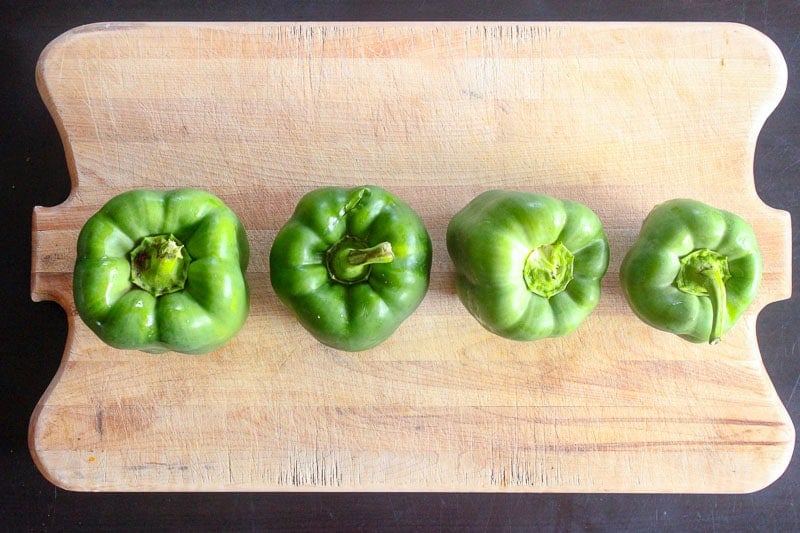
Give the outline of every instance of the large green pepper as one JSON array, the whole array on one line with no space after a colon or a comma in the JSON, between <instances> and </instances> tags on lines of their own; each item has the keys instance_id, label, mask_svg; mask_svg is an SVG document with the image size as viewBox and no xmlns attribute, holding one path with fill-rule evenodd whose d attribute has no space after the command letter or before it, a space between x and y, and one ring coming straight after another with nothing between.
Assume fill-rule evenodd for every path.
<instances>
[{"instance_id":1,"label":"large green pepper","mask_svg":"<svg viewBox=\"0 0 800 533\"><path fill-rule=\"evenodd\" d=\"M334 187L322 188L310 192L301 199L292 216L277 235L270 252L270 272L272 286L283 303L293 310L302 325L323 344L345 351L360 351L376 346L390 336L421 302L428 288L432 254L430 237L421 219L409 206L380 187L365 186L352 189Z\"/></svg>"},{"instance_id":2,"label":"large green pepper","mask_svg":"<svg viewBox=\"0 0 800 533\"><path fill-rule=\"evenodd\" d=\"M467 309L486 329L506 338L525 341L565 335L578 327L597 305L600 295L600 282L608 267L609 247L601 222L593 211L581 204L526 192L492 190L479 195L453 216L447 228L446 241L448 251L456 269L456 286L459 297Z\"/></svg>"},{"instance_id":3,"label":"large green pepper","mask_svg":"<svg viewBox=\"0 0 800 533\"><path fill-rule=\"evenodd\" d=\"M86 222L79 234L73 280L73 291L76 308L82 319L101 339L113 347L157 353L168 351L196 354L209 352L227 342L243 325L249 310L249 294L245 276L249 253L245 230L237 217L219 198L199 190L179 189L170 191L131 190L114 197Z\"/></svg>"},{"instance_id":4,"label":"large green pepper","mask_svg":"<svg viewBox=\"0 0 800 533\"><path fill-rule=\"evenodd\" d=\"M730 212L719 210L695 200L675 199L655 206L644 221L638 238L621 263L620 274L622 290L636 315L648 324L694 342L719 342L722 334L729 330L755 297L761 280L762 261L753 230L742 218Z\"/></svg>"}]
</instances>

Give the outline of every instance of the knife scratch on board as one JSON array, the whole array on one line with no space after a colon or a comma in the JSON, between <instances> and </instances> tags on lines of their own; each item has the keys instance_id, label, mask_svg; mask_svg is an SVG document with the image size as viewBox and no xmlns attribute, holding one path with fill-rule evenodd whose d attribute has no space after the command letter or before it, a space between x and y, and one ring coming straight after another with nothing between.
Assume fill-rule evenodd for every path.
<instances>
[{"instance_id":1,"label":"knife scratch on board","mask_svg":"<svg viewBox=\"0 0 800 533\"><path fill-rule=\"evenodd\" d=\"M105 417L103 408L101 404L96 405L95 418L95 425L97 432L99 436L99 440L101 441L103 440L104 426L104 419Z\"/></svg>"}]
</instances>

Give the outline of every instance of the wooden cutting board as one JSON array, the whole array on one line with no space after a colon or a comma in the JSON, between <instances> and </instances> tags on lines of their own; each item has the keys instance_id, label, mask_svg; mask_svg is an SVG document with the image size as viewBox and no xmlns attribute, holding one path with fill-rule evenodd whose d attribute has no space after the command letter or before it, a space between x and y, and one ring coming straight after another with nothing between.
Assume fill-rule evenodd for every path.
<instances>
[{"instance_id":1,"label":"wooden cutting board","mask_svg":"<svg viewBox=\"0 0 800 533\"><path fill-rule=\"evenodd\" d=\"M71 195L61 206L36 208L33 215L32 299L54 299L67 310L69 333L62 363L31 419L29 448L44 476L63 488L96 491L217 491L226 490L744 492L763 488L784 472L794 448L795 430L763 366L757 343L756 315L768 303L791 296L790 215L764 205L754 191L753 162L757 134L787 88L787 67L776 45L752 29L736 24L630 23L416 23L412 24L110 23L77 28L56 39L43 52L37 69L38 86L61 134L72 181ZM195 186L218 194L243 218L251 244L252 310L246 326L229 345L207 356L153 355L109 349L76 316L70 287L77 234L84 221L111 197L132 187L165 188ZM279 302L269 283L268 253L275 235L304 193L320 185L352 185L380 184L408 201L422 216L435 243L431 289L420 307L385 344L364 353L340 353L320 346ZM443 235L449 218L475 195L489 188L529 190L584 202L597 212L607 228L612 257L599 307L577 332L565 338L528 343L509 342L487 333L468 315L457 298ZM672 197L691 197L740 214L754 226L764 257L764 279L756 302L719 346L694 345L644 325L631 312L620 292L618 265L652 206Z\"/></svg>"}]
</instances>

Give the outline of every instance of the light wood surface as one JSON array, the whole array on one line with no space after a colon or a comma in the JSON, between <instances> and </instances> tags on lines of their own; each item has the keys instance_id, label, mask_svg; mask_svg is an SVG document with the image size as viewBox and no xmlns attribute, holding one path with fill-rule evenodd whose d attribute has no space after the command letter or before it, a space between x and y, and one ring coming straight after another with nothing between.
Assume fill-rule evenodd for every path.
<instances>
[{"instance_id":1,"label":"light wood surface","mask_svg":"<svg viewBox=\"0 0 800 533\"><path fill-rule=\"evenodd\" d=\"M789 214L763 205L754 189L753 160L757 134L787 88L786 64L774 44L756 31L737 24L563 23L263 24L259 23L111 24L77 27L45 48L36 71L40 91L62 136L73 187L65 203L33 212L32 298L57 300L67 311L69 333L61 366L31 417L30 451L45 476L60 487L88 491L355 490L423 491L748 492L767 486L785 470L794 448L795 430L761 362L755 320L765 304L791 296L791 236ZM133 187L170 188L179 186L201 187L222 197L243 219L251 244L252 313L240 334L225 347L208 356L154 355L108 349L76 316L70 289L76 239L83 222L112 196ZM379 184L404 198L423 218L435 243L431 289L418 310L381 346L363 353L341 353L319 345L278 301L269 283L268 252L275 235L304 193L320 185ZM446 223L469 199L489 188L530 190L583 202L596 211L606 226L612 255L600 305L578 331L567 337L524 344L503 340L480 328L459 303L444 242ZM754 226L764 257L764 278L756 302L719 346L695 345L646 326L631 313L619 290L618 267L648 211L660 201L688 196L740 214Z\"/></svg>"}]
</instances>

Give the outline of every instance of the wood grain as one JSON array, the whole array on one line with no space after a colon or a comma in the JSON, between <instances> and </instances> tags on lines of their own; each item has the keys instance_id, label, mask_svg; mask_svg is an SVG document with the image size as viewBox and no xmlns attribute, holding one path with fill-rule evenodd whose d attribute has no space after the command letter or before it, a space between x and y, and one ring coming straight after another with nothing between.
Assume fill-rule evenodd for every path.
<instances>
[{"instance_id":1,"label":"wood grain","mask_svg":"<svg viewBox=\"0 0 800 533\"><path fill-rule=\"evenodd\" d=\"M76 28L53 41L42 53L36 74L40 91L62 136L73 188L62 205L33 210L32 298L57 300L68 312L69 333L62 363L31 419L30 446L37 465L53 483L72 490L109 491L336 490L457 491L748 492L768 485L784 471L793 451L795 430L763 367L757 341L756 317L765 304L791 296L791 235L789 214L764 205L754 191L753 160L757 134L787 88L786 64L774 44L755 30L736 24L625 23L417 23L411 24L111 23ZM244 328L225 348L201 357L116 351L103 345L76 316L70 291L76 236L84 221L112 196L132 187L170 188L196 186L218 194L243 218L251 244L252 312ZM423 217L435 244L431 289L419 309L382 346L356 355L319 346L280 304L269 283L268 252L275 235L304 193L316 186L378 184L404 197ZM598 310L570 337L517 344L488 334L467 314L456 297L443 235L449 218L478 192L495 187L536 191L583 202L596 211L607 229L612 257ZM619 290L618 266L650 208L672 197L691 197L741 214L754 226L765 261L763 282L756 302L719 346L694 345L645 326L630 311Z\"/></svg>"}]
</instances>

